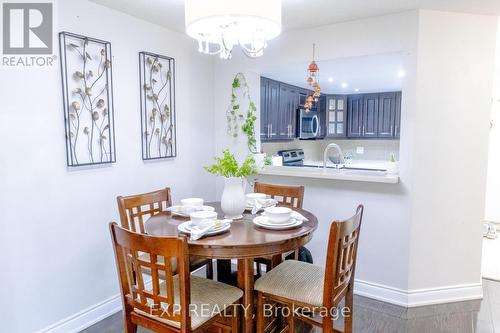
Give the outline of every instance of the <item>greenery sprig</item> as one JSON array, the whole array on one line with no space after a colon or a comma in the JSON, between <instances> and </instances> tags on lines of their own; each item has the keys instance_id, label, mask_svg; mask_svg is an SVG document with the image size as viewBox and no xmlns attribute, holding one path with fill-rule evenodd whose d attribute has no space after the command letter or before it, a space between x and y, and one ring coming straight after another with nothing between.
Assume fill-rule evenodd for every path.
<instances>
[{"instance_id":1,"label":"greenery sprig","mask_svg":"<svg viewBox=\"0 0 500 333\"><path fill-rule=\"evenodd\" d=\"M247 156L247 157L240 167L234 155L228 149L224 149L222 157L214 157L215 163L214 165L204 167L208 172L213 174L217 176L228 177L246 177L250 176L254 174L258 171L255 164L255 161L252 155Z\"/></svg>"},{"instance_id":2,"label":"greenery sprig","mask_svg":"<svg viewBox=\"0 0 500 333\"><path fill-rule=\"evenodd\" d=\"M257 109L255 104L251 99L248 85L245 77L243 73L237 73L234 78L232 83L231 98L230 104L226 112L227 124L227 130L228 134L235 138L238 137L240 128L247 137L247 145L250 152L256 152L256 141L254 124L257 118L256 113ZM239 89L243 89L243 97L247 97L249 102L248 110L246 112L242 111L240 104L238 102L238 93Z\"/></svg>"}]
</instances>

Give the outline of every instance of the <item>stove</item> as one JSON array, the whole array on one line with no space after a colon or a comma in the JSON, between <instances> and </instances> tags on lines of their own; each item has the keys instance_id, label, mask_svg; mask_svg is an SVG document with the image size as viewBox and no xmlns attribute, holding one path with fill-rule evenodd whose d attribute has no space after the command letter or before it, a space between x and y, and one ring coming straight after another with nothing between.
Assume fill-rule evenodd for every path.
<instances>
[{"instance_id":1,"label":"stove","mask_svg":"<svg viewBox=\"0 0 500 333\"><path fill-rule=\"evenodd\" d=\"M283 166L303 166L304 162L304 154L303 149L292 149L290 150L284 150L278 151L278 155L282 156L283 160Z\"/></svg>"}]
</instances>

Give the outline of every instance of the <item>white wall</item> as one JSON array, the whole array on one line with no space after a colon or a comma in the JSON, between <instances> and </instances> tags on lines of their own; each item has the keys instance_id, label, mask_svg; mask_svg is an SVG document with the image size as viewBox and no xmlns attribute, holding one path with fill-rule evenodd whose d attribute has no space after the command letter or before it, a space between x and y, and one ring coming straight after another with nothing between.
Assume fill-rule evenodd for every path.
<instances>
[{"instance_id":1,"label":"white wall","mask_svg":"<svg viewBox=\"0 0 500 333\"><path fill-rule=\"evenodd\" d=\"M198 55L195 42L187 37L83 0L57 1L57 25L54 32L56 46L58 31L69 31L107 40L112 42L117 163L106 167L66 169L63 114L59 65L51 69L14 69L0 71L0 139L2 150L0 162L0 200L1 222L0 247L3 257L0 278L1 291L0 308L3 333L31 332L39 330L118 294L118 282L108 228L108 222L119 219L115 199L117 195L138 193L168 186L172 187L174 201L186 196L197 195L211 200L215 199L215 179L207 175L202 166L210 162L214 152L213 89L213 71L212 58ZM174 57L177 65L176 89L178 157L169 161L147 162L141 161L138 54L142 49Z\"/></svg>"},{"instance_id":2,"label":"white wall","mask_svg":"<svg viewBox=\"0 0 500 333\"><path fill-rule=\"evenodd\" d=\"M361 238L357 272L358 292L373 297L408 306L481 297L480 274L480 254L481 244L480 221L483 213L486 178L486 154L491 84L496 27L496 17L427 11L414 11L327 26L320 28L289 32L270 44L263 58L253 61L238 57L228 65L217 61L215 69L216 85L228 86L230 76L237 71L259 72L260 68L280 64L304 62L310 58L310 49L306 46L316 42L318 60L392 52L403 53L406 76L403 82L401 138L400 143L400 185L386 185L332 181L328 182L280 177L259 177L265 180L278 183L298 183L306 185L305 206L319 216L320 226L309 246L317 263L324 263L327 229L332 218L346 218L359 202L365 204L366 211ZM217 129L224 121L217 105L219 88L215 87ZM226 142L218 137L216 143L219 148ZM256 92L260 87L256 84L252 89Z\"/></svg>"},{"instance_id":3,"label":"white wall","mask_svg":"<svg viewBox=\"0 0 500 333\"><path fill-rule=\"evenodd\" d=\"M414 183L411 232L409 288L415 290L449 286L476 284L480 282L481 243L481 222L484 216L488 144L491 103L491 95L496 39L497 17L428 11L421 11L419 17L418 61L417 68L417 110L414 125L416 129L413 147L414 167L412 175Z\"/></svg>"},{"instance_id":4,"label":"white wall","mask_svg":"<svg viewBox=\"0 0 500 333\"><path fill-rule=\"evenodd\" d=\"M401 185L387 185L333 181L329 182L312 180L269 177L258 177L270 182L303 184L306 186L304 207L318 215L320 225L308 247L313 253L315 261L320 264L324 264L329 222L334 218L345 218L352 214L359 203L365 203L366 213L361 242L357 278L375 284L407 291L408 275L409 226L411 206L410 195L411 177L409 177L411 165L411 156L407 147L411 145L411 122L408 115L413 114L414 104L409 102L414 100L414 91L412 85L415 80L414 69L416 50L418 13L415 11L337 24L318 28L289 32L285 33L276 40L271 41L262 58L250 60L242 56L239 50L235 49L233 59L229 62L215 61L215 115L218 132L216 143L217 149L227 146L231 139L223 132L225 123L224 112L229 100L229 89L232 76L239 71L243 71L252 77L251 93L256 95L260 93L259 71L277 64L281 66L288 63L303 63L310 60L312 43L316 43L316 55L319 60L328 60L345 57L400 52L404 60L407 75L403 82L403 118L401 144ZM240 152L244 143L238 141Z\"/></svg>"},{"instance_id":5,"label":"white wall","mask_svg":"<svg viewBox=\"0 0 500 333\"><path fill-rule=\"evenodd\" d=\"M496 60L496 66L494 75L494 85L492 94L493 98L492 111L491 117L492 121L492 126L490 130L489 153L486 202L485 213L485 220L500 223L500 148L500 18L499 20L497 37Z\"/></svg>"}]
</instances>

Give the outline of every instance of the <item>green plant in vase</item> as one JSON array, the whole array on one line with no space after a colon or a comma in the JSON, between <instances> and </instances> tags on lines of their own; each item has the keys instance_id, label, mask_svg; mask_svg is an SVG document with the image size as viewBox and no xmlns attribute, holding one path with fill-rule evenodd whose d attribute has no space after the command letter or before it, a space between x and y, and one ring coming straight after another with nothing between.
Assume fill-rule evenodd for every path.
<instances>
[{"instance_id":1,"label":"green plant in vase","mask_svg":"<svg viewBox=\"0 0 500 333\"><path fill-rule=\"evenodd\" d=\"M222 157L215 157L215 162L213 165L205 167L205 170L214 175L224 177L225 183L224 189L221 200L221 206L226 218L235 219L241 218L246 205L245 202L246 177L250 176L258 172L255 165L255 161L252 155L247 156L244 162L240 165L233 154L228 149L224 149Z\"/></svg>"}]
</instances>

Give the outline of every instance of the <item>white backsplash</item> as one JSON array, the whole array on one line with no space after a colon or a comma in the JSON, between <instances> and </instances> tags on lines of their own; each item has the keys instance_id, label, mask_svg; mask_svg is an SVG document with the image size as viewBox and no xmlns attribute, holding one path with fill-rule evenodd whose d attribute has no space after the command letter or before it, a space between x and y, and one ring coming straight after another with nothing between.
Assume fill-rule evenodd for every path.
<instances>
[{"instance_id":1,"label":"white backsplash","mask_svg":"<svg viewBox=\"0 0 500 333\"><path fill-rule=\"evenodd\" d=\"M298 140L281 142L263 143L261 146L261 151L269 155L275 155L279 150L290 149L294 149L303 148L305 155L305 159L323 161L323 152L327 145L333 142L340 146L344 154L352 153L353 160L359 160L388 161L393 153L397 161L399 158L399 140L364 140L342 139L326 140ZM364 154L357 154L357 147L364 147Z\"/></svg>"}]
</instances>

